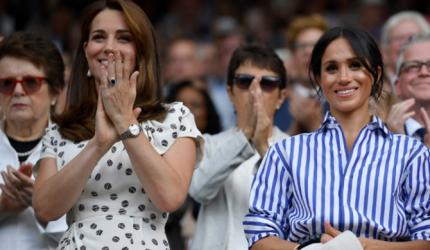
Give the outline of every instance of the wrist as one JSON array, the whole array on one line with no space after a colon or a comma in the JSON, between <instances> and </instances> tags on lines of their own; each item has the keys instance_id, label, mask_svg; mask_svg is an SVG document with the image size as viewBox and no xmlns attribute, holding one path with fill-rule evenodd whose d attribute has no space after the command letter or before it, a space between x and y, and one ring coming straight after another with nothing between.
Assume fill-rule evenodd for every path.
<instances>
[{"instance_id":1,"label":"wrist","mask_svg":"<svg viewBox=\"0 0 430 250\"><path fill-rule=\"evenodd\" d=\"M118 135L120 135L126 131L129 127L129 126L133 124L137 124L139 123L136 118L127 118L129 119L124 119L115 123L115 128Z\"/></svg>"}]
</instances>

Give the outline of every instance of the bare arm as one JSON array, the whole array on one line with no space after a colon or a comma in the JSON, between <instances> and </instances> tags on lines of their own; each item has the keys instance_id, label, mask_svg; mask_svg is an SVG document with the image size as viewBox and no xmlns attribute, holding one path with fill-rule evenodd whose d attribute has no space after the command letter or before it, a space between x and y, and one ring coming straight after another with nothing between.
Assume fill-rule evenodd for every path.
<instances>
[{"instance_id":1,"label":"bare arm","mask_svg":"<svg viewBox=\"0 0 430 250\"><path fill-rule=\"evenodd\" d=\"M190 183L196 159L196 147L194 139L185 137L183 138L178 138L168 151L162 157L158 154L145 136L142 133L139 137L131 139L124 140L124 144L129 156L137 176L154 204L160 209L164 211L171 212L180 207L185 200Z\"/></svg>"},{"instance_id":2,"label":"bare arm","mask_svg":"<svg viewBox=\"0 0 430 250\"><path fill-rule=\"evenodd\" d=\"M287 241L274 236L270 236L257 241L251 248L251 250L294 250L294 248L299 244Z\"/></svg>"},{"instance_id":3,"label":"bare arm","mask_svg":"<svg viewBox=\"0 0 430 250\"><path fill-rule=\"evenodd\" d=\"M84 149L71 161L63 168L59 172L57 169L56 159L52 158L45 158L41 159L37 178L34 185L33 206L37 217L40 221L45 222L57 219L69 211L77 201L88 180L88 178L96 164L105 151L98 148L95 144L93 140L90 140Z\"/></svg>"}]
</instances>

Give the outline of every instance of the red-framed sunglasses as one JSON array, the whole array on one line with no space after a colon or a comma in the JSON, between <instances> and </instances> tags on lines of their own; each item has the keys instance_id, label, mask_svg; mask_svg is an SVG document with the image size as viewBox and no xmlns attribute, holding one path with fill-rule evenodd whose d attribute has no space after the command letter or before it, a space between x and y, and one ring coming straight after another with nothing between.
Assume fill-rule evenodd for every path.
<instances>
[{"instance_id":1,"label":"red-framed sunglasses","mask_svg":"<svg viewBox=\"0 0 430 250\"><path fill-rule=\"evenodd\" d=\"M25 93L28 95L34 94L36 92L40 89L43 82L43 81L47 79L45 77L31 76L25 76L20 80L18 79L13 77L3 78L0 79L0 93L7 95L12 95L14 91L17 84L20 83Z\"/></svg>"}]
</instances>

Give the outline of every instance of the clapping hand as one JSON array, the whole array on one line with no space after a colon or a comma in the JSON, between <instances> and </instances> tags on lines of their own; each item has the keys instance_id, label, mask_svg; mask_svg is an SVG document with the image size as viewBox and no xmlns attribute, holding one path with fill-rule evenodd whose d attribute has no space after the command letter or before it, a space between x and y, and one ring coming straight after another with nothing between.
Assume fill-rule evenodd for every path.
<instances>
[{"instance_id":1,"label":"clapping hand","mask_svg":"<svg viewBox=\"0 0 430 250\"><path fill-rule=\"evenodd\" d=\"M31 206L31 202L33 193L33 188L34 180L30 177L19 171L10 166L8 166L6 171L1 172L4 184L0 184L0 186L2 193L0 197L2 206L5 211L10 212L18 212L24 209L29 206Z\"/></svg>"},{"instance_id":2,"label":"clapping hand","mask_svg":"<svg viewBox=\"0 0 430 250\"><path fill-rule=\"evenodd\" d=\"M118 135L124 131L132 123L136 123L141 110L140 108L133 108L136 96L136 85L139 72L137 71L131 72L134 66L130 58L123 59L119 51L108 54L108 63L107 67L102 65L100 71L101 78L100 80L96 118L96 131L95 136L99 145L107 150L117 141Z\"/></svg>"},{"instance_id":3,"label":"clapping hand","mask_svg":"<svg viewBox=\"0 0 430 250\"><path fill-rule=\"evenodd\" d=\"M268 139L270 136L270 129L273 127L272 120L267 113L264 104L263 94L261 88L257 88L250 91L254 101L253 108L253 113L255 114L256 120L254 133L251 140L259 153L262 157L268 149Z\"/></svg>"},{"instance_id":4,"label":"clapping hand","mask_svg":"<svg viewBox=\"0 0 430 250\"><path fill-rule=\"evenodd\" d=\"M395 133L404 134L405 134L404 125L406 120L409 118L413 117L415 115L415 111L413 111L413 108L415 104L415 99L411 98L400 102L393 105L390 110L387 119L387 125L389 129Z\"/></svg>"}]
</instances>

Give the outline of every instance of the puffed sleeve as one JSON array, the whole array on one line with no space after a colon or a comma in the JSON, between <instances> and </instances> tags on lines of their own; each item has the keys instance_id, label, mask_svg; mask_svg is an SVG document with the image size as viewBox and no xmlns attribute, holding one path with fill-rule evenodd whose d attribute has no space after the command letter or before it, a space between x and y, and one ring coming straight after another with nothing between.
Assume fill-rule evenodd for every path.
<instances>
[{"instance_id":1,"label":"puffed sleeve","mask_svg":"<svg viewBox=\"0 0 430 250\"><path fill-rule=\"evenodd\" d=\"M145 133L148 139L152 144L158 153L162 155L168 150L177 138L184 137L188 137L192 138L196 141L198 157L200 160L202 153L203 138L200 132L197 128L193 115L188 108L178 101L170 104L166 104L167 114L163 121L159 121L153 120L147 121L142 124Z\"/></svg>"},{"instance_id":2,"label":"puffed sleeve","mask_svg":"<svg viewBox=\"0 0 430 250\"><path fill-rule=\"evenodd\" d=\"M58 130L58 125L54 123L50 123L47 128L46 127L45 133L42 139L42 147L41 152L40 159L45 158L56 158L58 149L57 147L58 145L58 139L59 135Z\"/></svg>"}]
</instances>

